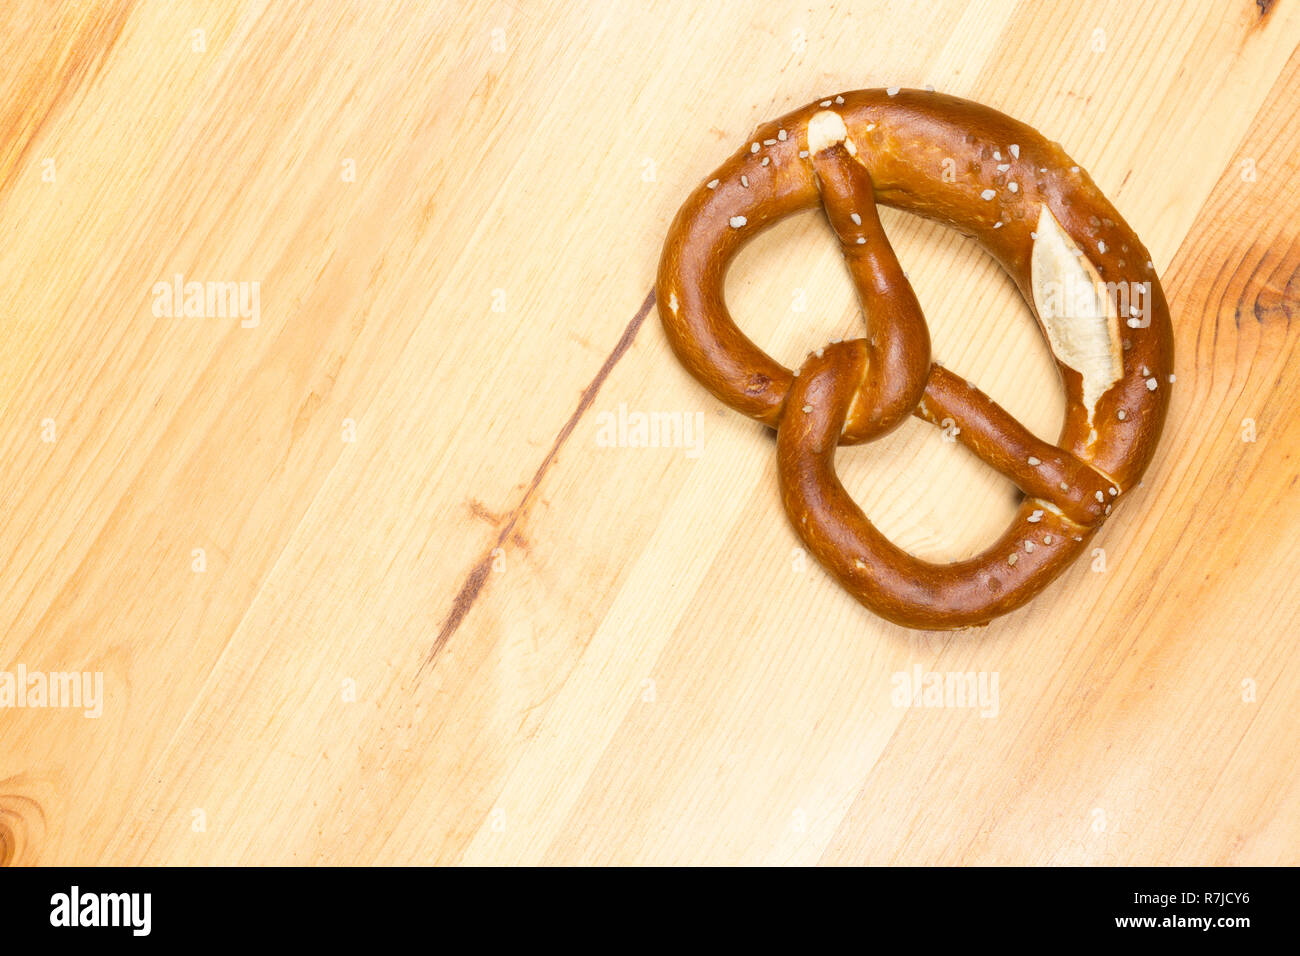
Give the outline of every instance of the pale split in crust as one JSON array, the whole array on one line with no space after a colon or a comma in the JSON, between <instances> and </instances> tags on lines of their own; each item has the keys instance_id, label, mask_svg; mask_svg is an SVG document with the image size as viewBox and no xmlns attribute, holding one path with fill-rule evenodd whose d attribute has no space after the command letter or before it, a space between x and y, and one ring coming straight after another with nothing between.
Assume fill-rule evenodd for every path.
<instances>
[{"instance_id":1,"label":"pale split in crust","mask_svg":"<svg viewBox=\"0 0 1300 956\"><path fill-rule=\"evenodd\" d=\"M1122 375L1122 353L1117 310L1113 299L1104 294L1105 283L1095 267L1064 230L1047 205L1043 204L1040 208L1031 261L1033 299L1052 351L1058 361L1078 372L1082 378L1082 398L1091 425L1097 401Z\"/></svg>"}]
</instances>

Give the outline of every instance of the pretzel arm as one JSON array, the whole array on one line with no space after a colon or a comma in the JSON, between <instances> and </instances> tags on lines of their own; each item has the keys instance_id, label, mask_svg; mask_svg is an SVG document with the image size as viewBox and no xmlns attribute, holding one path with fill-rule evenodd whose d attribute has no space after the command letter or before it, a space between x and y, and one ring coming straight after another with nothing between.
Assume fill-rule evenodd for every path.
<instances>
[{"instance_id":1,"label":"pretzel arm","mask_svg":"<svg viewBox=\"0 0 1300 956\"><path fill-rule=\"evenodd\" d=\"M854 158L856 148L837 114L827 111L815 115L809 124L809 142L816 179L825 213L840 242L842 252L868 324L867 361L864 376L848 412L841 443L852 445L882 436L907 418L923 394L930 367L930 337L921 307L880 222L870 175Z\"/></svg>"},{"instance_id":2,"label":"pretzel arm","mask_svg":"<svg viewBox=\"0 0 1300 956\"><path fill-rule=\"evenodd\" d=\"M1093 526L1105 519L1120 491L1113 481L1070 452L1037 437L987 395L958 375L936 365L932 369L924 398L915 409L915 415L945 430L990 466L1013 482L1027 495L1046 502L1078 524Z\"/></svg>"}]
</instances>

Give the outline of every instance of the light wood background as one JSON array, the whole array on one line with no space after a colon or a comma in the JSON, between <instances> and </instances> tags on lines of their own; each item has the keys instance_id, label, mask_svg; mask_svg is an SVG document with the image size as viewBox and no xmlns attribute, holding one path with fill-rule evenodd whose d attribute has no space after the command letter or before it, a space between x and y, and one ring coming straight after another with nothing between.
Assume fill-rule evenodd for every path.
<instances>
[{"instance_id":1,"label":"light wood background","mask_svg":"<svg viewBox=\"0 0 1300 956\"><path fill-rule=\"evenodd\" d=\"M102 716L49 707L0 709L0 860L11 863L1035 863L1300 863L1300 487L1300 321L1300 4L1197 2L547 3L18 2L5 4L0 39L0 570L0 670L101 672ZM932 85L1001 108L1058 140L1089 171L1151 249L1172 307L1178 347L1172 409L1157 461L1083 559L1036 602L978 632L912 633L873 618L803 555L778 503L771 437L711 399L672 359L649 298L665 227L683 198L763 120L842 89ZM938 357L976 382L1041 435L1055 439L1064 399L1028 310L986 254L950 231L889 211L885 222L927 312ZM874 521L903 546L934 559L981 551L1013 513L1014 488L915 419L885 440L840 453L841 475ZM758 342L789 363L862 320L828 227L810 212L747 248L728 281L733 314ZM156 317L154 283L257 282L261 311L252 329L235 317ZM997 675L997 710L894 706L895 674L914 670ZM701 414L694 447L607 447L600 427L621 412Z\"/></svg>"}]
</instances>

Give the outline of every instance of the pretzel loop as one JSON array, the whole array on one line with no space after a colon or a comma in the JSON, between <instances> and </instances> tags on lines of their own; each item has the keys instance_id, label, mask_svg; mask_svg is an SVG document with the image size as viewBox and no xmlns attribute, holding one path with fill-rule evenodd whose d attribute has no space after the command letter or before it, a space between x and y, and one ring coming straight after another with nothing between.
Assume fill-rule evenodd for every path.
<instances>
[{"instance_id":1,"label":"pretzel loop","mask_svg":"<svg viewBox=\"0 0 1300 956\"><path fill-rule=\"evenodd\" d=\"M777 444L779 485L783 503L795 529L812 554L859 600L880 616L914 627L951 628L980 624L1031 599L1079 555L1095 530L1073 522L1047 501L1027 496L1007 531L988 550L969 560L943 565L923 561L892 544L873 526L841 484L835 472L834 455L865 356L860 341L832 345L803 365L789 395L789 411L779 424Z\"/></svg>"},{"instance_id":2,"label":"pretzel loop","mask_svg":"<svg viewBox=\"0 0 1300 956\"><path fill-rule=\"evenodd\" d=\"M1174 344L1167 306L1146 248L1076 164L1032 128L980 105L930 92L891 89L845 92L758 128L751 142L690 196L671 225L660 264L656 298L669 343L686 368L725 404L778 430L778 474L785 511L810 550L860 602L892 621L911 627L950 628L985 623L1036 595L1076 557L1128 487L1135 485L1152 458L1167 410ZM879 223L877 201L935 219L977 239L1016 281L1052 350L1066 393L1066 416L1057 445L1042 441L966 380L931 361L929 334L918 301ZM836 446L872 440L898 425L908 413L952 430L965 447L1017 484L1026 496L1012 525L994 545L976 558L945 565L925 562L894 546L875 529L840 485L833 466ZM867 337L818 349L796 375L765 353L734 324L723 299L723 279L742 244L786 216L820 204L835 233L867 319Z\"/></svg>"}]
</instances>

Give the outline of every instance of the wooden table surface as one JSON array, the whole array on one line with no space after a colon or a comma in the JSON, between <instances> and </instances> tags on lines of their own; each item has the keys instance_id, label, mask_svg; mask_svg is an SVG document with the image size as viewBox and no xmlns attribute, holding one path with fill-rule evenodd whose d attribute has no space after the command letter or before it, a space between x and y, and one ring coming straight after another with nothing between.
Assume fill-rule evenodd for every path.
<instances>
[{"instance_id":1,"label":"wooden table surface","mask_svg":"<svg viewBox=\"0 0 1300 956\"><path fill-rule=\"evenodd\" d=\"M112 863L1271 864L1300 862L1300 414L1300 52L1300 5L1288 2L556 3L142 3L24 0L4 5L0 63L0 457L0 861L17 864ZM650 291L667 224L686 195L762 121L843 89L931 85L1003 110L1056 139L1089 172L1150 248L1171 305L1177 345L1171 414L1154 465L1083 558L1036 601L979 631L913 632L882 622L852 600L800 549L776 495L774 444L760 426L722 407L675 362ZM1065 403L1048 351L1016 289L981 249L947 229L887 209L884 222L925 308L937 355L1051 441ZM874 522L903 547L934 561L974 554L998 536L1017 504L1014 487L915 418L883 440L840 453L841 477ZM727 283L730 307L749 335L787 363L861 326L861 313L825 218L810 211L764 235L742 253ZM652 416L687 426L663 447L637 447L637 427ZM907 694L950 674L967 675L982 696Z\"/></svg>"}]
</instances>

